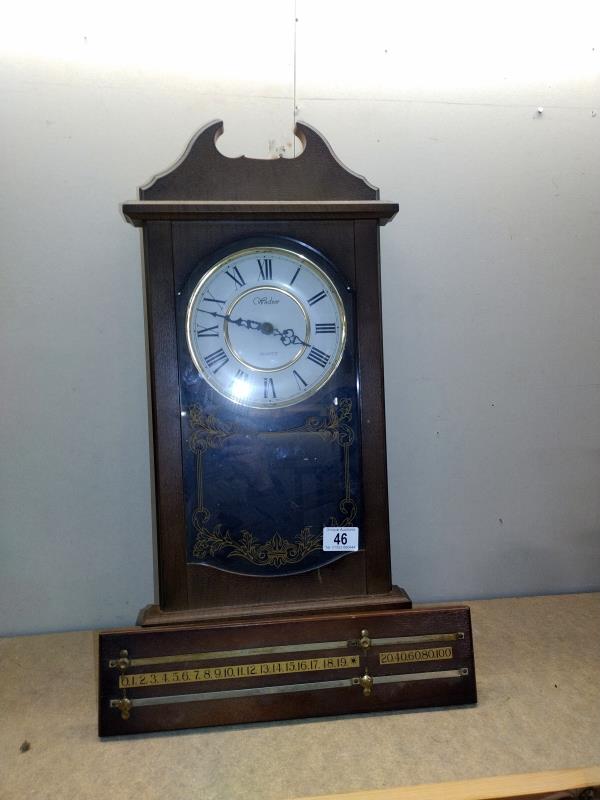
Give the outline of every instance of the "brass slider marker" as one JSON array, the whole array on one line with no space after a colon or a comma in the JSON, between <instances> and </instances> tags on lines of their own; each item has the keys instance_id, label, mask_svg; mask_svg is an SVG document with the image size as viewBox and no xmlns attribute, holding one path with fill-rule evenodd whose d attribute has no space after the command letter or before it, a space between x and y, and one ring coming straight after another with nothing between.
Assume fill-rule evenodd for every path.
<instances>
[{"instance_id":1,"label":"brass slider marker","mask_svg":"<svg viewBox=\"0 0 600 800\"><path fill-rule=\"evenodd\" d=\"M361 629L361 635L359 639L350 640L346 643L348 647L358 647L362 648L365 654L368 649L372 646L372 641L369 635L369 631L366 629Z\"/></svg>"},{"instance_id":2,"label":"brass slider marker","mask_svg":"<svg viewBox=\"0 0 600 800\"><path fill-rule=\"evenodd\" d=\"M131 661L127 650L121 650L119 654L119 659L114 659L109 661L109 668L117 668L123 672L131 665Z\"/></svg>"},{"instance_id":3,"label":"brass slider marker","mask_svg":"<svg viewBox=\"0 0 600 800\"><path fill-rule=\"evenodd\" d=\"M357 679L355 679L358 684L362 687L363 691L363 695L366 697L370 696L372 692L374 682L373 678L369 675L367 666L365 669L364 675Z\"/></svg>"},{"instance_id":4,"label":"brass slider marker","mask_svg":"<svg viewBox=\"0 0 600 800\"><path fill-rule=\"evenodd\" d=\"M127 720L130 718L130 714L133 704L132 700L126 697L120 699L115 701L111 701L111 705L117 708L120 711L122 720Z\"/></svg>"}]
</instances>

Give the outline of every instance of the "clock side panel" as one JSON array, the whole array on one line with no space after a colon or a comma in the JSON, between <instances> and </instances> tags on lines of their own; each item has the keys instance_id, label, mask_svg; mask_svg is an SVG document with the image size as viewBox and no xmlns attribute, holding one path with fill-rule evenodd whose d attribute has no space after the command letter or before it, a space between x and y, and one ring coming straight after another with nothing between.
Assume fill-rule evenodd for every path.
<instances>
[{"instance_id":1,"label":"clock side panel","mask_svg":"<svg viewBox=\"0 0 600 800\"><path fill-rule=\"evenodd\" d=\"M198 564L186 564L188 590L190 607L218 607L223 605L301 600L311 598L359 595L366 593L365 553L362 549L325 566L296 575L259 577L234 574ZM324 252L333 262L350 284L354 286L355 276L353 223L307 222L222 223L192 222L173 224L174 280L176 292L182 286L198 261L219 249L248 237L264 235L287 236L308 244Z\"/></svg>"},{"instance_id":2,"label":"clock side panel","mask_svg":"<svg viewBox=\"0 0 600 800\"><path fill-rule=\"evenodd\" d=\"M354 224L355 230L357 313L361 410L363 495L363 531L366 543L366 570L367 592L371 594L391 591L391 579L385 413L383 351L379 249L379 230L376 222L356 220Z\"/></svg>"},{"instance_id":3,"label":"clock side panel","mask_svg":"<svg viewBox=\"0 0 600 800\"><path fill-rule=\"evenodd\" d=\"M170 222L148 222L144 229L144 258L146 293L147 326L150 375L153 453L154 492L156 511L158 584L160 607L176 610L189 608L189 604L185 558L185 521L183 504L181 434L175 305L174 300L172 238L172 227Z\"/></svg>"}]
</instances>

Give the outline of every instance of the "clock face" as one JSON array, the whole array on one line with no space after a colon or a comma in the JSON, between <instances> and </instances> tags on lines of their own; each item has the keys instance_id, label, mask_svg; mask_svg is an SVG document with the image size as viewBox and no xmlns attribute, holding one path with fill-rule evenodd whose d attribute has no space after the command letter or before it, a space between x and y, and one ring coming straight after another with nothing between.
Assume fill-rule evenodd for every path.
<instances>
[{"instance_id":1,"label":"clock face","mask_svg":"<svg viewBox=\"0 0 600 800\"><path fill-rule=\"evenodd\" d=\"M339 366L346 340L346 320L343 303L335 286L324 270L306 255L284 247L248 247L235 252L217 262L201 278L191 293L186 315L186 336L189 352L197 370L216 391L233 403L259 409L280 408L293 405L309 398L325 385Z\"/></svg>"}]
</instances>

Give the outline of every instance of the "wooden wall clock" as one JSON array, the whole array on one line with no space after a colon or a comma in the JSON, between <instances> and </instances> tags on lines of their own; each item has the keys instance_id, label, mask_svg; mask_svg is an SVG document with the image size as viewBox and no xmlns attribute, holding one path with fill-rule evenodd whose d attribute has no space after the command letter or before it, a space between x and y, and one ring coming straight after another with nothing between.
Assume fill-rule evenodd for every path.
<instances>
[{"instance_id":1,"label":"wooden wall clock","mask_svg":"<svg viewBox=\"0 0 600 800\"><path fill-rule=\"evenodd\" d=\"M216 122L201 130L177 166L140 191L140 201L122 207L129 222L143 226L148 308L156 481L160 605L142 611L141 624L200 619L275 611L271 606L291 603L306 610L339 607L408 607L405 593L392 587L390 575L378 242L378 227L396 214L397 204L379 201L377 190L341 166L323 139L307 125L297 125L305 149L297 159L228 159L214 146L223 124ZM323 527L358 527L359 551L323 551Z\"/></svg>"},{"instance_id":2,"label":"wooden wall clock","mask_svg":"<svg viewBox=\"0 0 600 800\"><path fill-rule=\"evenodd\" d=\"M224 157L214 145L224 126L216 121L200 131L177 164L139 191L139 201L123 204L126 220L143 229L154 452L159 602L141 610L133 647L149 648L155 661L190 642L213 642L192 655L228 653L233 669L245 654L260 652L265 643L288 655L335 643L323 638L322 625L359 649L371 638L365 625L393 632L412 604L404 591L392 585L390 571L378 228L397 214L397 204L379 200L378 190L340 164L323 138L308 125L298 124L295 132L305 148L295 159L262 160ZM207 672L211 705L218 697L226 704L214 713L206 710L206 692L196 692L198 708L182 725L296 716L291 690L261 693L242 669L237 689L223 690L213 672ZM111 698L113 712L104 707L109 733L181 726L137 712L138 724L130 721L129 695ZM132 665L128 646L106 634L106 663L122 671L120 689L139 690L141 685L128 683ZM321 647L312 659L335 659L320 668L329 679L361 666L358 654L342 657ZM241 695L220 697L230 691L255 693L262 705L240 710ZM355 678L370 695L368 669ZM282 641L276 625L284 625L294 641ZM115 711L120 701L124 717L114 731ZM147 680L170 681L163 669ZM307 682L314 670L297 670ZM461 644L470 630L463 619ZM175 680L177 694L188 682ZM248 661L247 668L272 669ZM431 623L421 614L417 627Z\"/></svg>"}]
</instances>

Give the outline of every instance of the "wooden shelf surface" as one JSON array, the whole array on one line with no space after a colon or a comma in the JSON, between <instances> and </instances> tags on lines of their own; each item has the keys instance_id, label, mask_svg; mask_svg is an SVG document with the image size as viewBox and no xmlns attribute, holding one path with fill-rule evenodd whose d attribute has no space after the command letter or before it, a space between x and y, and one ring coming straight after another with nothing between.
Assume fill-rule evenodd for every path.
<instances>
[{"instance_id":1,"label":"wooden shelf surface","mask_svg":"<svg viewBox=\"0 0 600 800\"><path fill-rule=\"evenodd\" d=\"M471 602L479 701L477 706L421 712L402 712L260 724L106 740L97 739L95 633L79 632L0 639L2 674L0 685L0 795L3 799L72 797L159 800L182 797L200 797L204 800L268 800L341 795L337 800L439 800L461 800L510 796L489 794L495 776L600 767L600 593ZM467 780L489 792L450 794L419 786Z\"/></svg>"}]
</instances>

